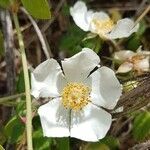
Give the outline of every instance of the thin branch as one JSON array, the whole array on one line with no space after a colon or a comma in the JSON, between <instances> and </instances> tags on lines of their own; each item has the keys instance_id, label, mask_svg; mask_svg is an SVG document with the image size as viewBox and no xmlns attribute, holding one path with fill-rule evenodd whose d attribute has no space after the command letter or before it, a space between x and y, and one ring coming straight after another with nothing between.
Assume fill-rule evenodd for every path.
<instances>
[{"instance_id":1,"label":"thin branch","mask_svg":"<svg viewBox=\"0 0 150 150\"><path fill-rule=\"evenodd\" d=\"M20 28L19 23L18 17L16 13L13 13L13 17L15 26L16 28L19 44L22 60L23 70L24 75L25 87L26 103L26 116L27 120L26 123L27 139L27 149L29 150L33 150L32 137L32 107L30 92L30 84L29 79L28 68L26 56L25 51L23 39Z\"/></svg>"},{"instance_id":2,"label":"thin branch","mask_svg":"<svg viewBox=\"0 0 150 150\"><path fill-rule=\"evenodd\" d=\"M57 6L53 14L55 15L47 22L45 24L42 28L41 31L42 33L46 32L46 31L54 21L55 21L59 14L59 12L66 0L60 0L60 1ZM27 47L34 41L36 41L34 40L38 37L36 35L32 35L34 36L31 36L30 40L26 41L26 47Z\"/></svg>"},{"instance_id":3,"label":"thin branch","mask_svg":"<svg viewBox=\"0 0 150 150\"><path fill-rule=\"evenodd\" d=\"M18 94L5 97L0 98L0 103L5 103L5 102L13 100L18 98L22 96L25 96L25 93L22 93Z\"/></svg>"},{"instance_id":4,"label":"thin branch","mask_svg":"<svg viewBox=\"0 0 150 150\"><path fill-rule=\"evenodd\" d=\"M65 1L66 0L60 0L60 1L57 6L54 12L54 18L53 16L51 20L50 20L43 26L42 31L43 32L45 32L49 27L55 20L58 16L60 14L58 14Z\"/></svg>"},{"instance_id":5,"label":"thin branch","mask_svg":"<svg viewBox=\"0 0 150 150\"><path fill-rule=\"evenodd\" d=\"M14 62L15 58L13 48L14 48L13 45L13 32L12 23L9 12L7 11L9 10L3 10L1 9L0 13L0 17L1 19L3 32L4 38L5 55L6 68L7 78L7 94L9 95L14 94L15 90L15 66Z\"/></svg>"},{"instance_id":6,"label":"thin branch","mask_svg":"<svg viewBox=\"0 0 150 150\"><path fill-rule=\"evenodd\" d=\"M136 12L135 16L139 16L144 9L143 8L145 7L148 0L142 0L142 1L139 6Z\"/></svg>"},{"instance_id":7,"label":"thin branch","mask_svg":"<svg viewBox=\"0 0 150 150\"><path fill-rule=\"evenodd\" d=\"M10 95L14 94L15 90L15 76L16 78L15 69L15 57L13 49L14 48L13 41L14 43L13 36L13 32L12 23L9 11L7 10L1 9L0 12L0 17L2 25L3 34L4 38L5 57L6 67L6 72L7 78L6 83L7 91L6 95ZM8 119L9 115L10 117L11 109L7 107L3 107L2 110L3 110L2 117L3 122L4 122Z\"/></svg>"},{"instance_id":8,"label":"thin branch","mask_svg":"<svg viewBox=\"0 0 150 150\"><path fill-rule=\"evenodd\" d=\"M137 18L135 22L135 26L141 21L150 10L150 5L147 6L147 7L141 15Z\"/></svg>"},{"instance_id":9,"label":"thin branch","mask_svg":"<svg viewBox=\"0 0 150 150\"><path fill-rule=\"evenodd\" d=\"M42 46L43 50L44 53L47 59L51 58L50 57L49 53L50 49L48 51L48 48L46 44L43 36L40 29L39 28L37 24L27 11L26 12L25 7L24 9L22 6L21 11L25 13L31 22L37 34Z\"/></svg>"}]
</instances>

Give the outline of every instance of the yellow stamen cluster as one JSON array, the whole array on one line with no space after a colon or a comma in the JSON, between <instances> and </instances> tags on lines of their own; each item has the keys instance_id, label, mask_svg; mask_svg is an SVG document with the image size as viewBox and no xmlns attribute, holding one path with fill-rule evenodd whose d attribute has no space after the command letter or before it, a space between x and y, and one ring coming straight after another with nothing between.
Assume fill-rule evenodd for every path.
<instances>
[{"instance_id":1,"label":"yellow stamen cluster","mask_svg":"<svg viewBox=\"0 0 150 150\"><path fill-rule=\"evenodd\" d=\"M96 32L101 36L105 36L105 34L110 32L114 26L114 24L112 20L111 19L107 19L103 20L93 19L92 22L95 28L95 32Z\"/></svg>"},{"instance_id":2,"label":"yellow stamen cluster","mask_svg":"<svg viewBox=\"0 0 150 150\"><path fill-rule=\"evenodd\" d=\"M62 104L63 104L65 108L67 108L71 109L75 111L81 110L83 107L87 105L90 100L90 95L89 97L90 92L90 88L87 86L81 83L71 82L72 83L68 83L66 87L65 86L62 92Z\"/></svg>"}]
</instances>

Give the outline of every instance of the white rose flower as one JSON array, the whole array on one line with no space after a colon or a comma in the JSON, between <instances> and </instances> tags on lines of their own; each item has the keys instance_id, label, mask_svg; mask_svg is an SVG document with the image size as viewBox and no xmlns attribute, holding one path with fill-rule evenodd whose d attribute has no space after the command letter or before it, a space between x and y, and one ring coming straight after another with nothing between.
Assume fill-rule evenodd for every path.
<instances>
[{"instance_id":1,"label":"white rose flower","mask_svg":"<svg viewBox=\"0 0 150 150\"><path fill-rule=\"evenodd\" d=\"M100 61L99 56L95 52L88 48L83 48L82 51L75 55L62 61L60 66L57 61L53 59L49 59L42 63L35 69L31 75L32 95L37 98L42 97L53 97L53 99L47 103L39 107L38 112L39 113L43 130L44 136L51 137L66 137L68 136L77 138L86 141L97 141L105 136L111 126L112 120L111 115L102 108L113 109L118 101L122 91L121 86L115 75L115 73L110 69L106 67L102 67L93 72L94 68L99 65Z\"/></svg>"},{"instance_id":2,"label":"white rose flower","mask_svg":"<svg viewBox=\"0 0 150 150\"><path fill-rule=\"evenodd\" d=\"M129 50L124 50L117 52L114 53L114 58L123 62L119 67L117 71L117 73L124 73L128 72L132 70L137 71L138 74L142 74L141 73L149 71L150 66L149 61L150 55L150 51L143 51L141 50L141 46L140 46L137 51L138 52L134 52Z\"/></svg>"},{"instance_id":3,"label":"white rose flower","mask_svg":"<svg viewBox=\"0 0 150 150\"><path fill-rule=\"evenodd\" d=\"M77 26L79 26L82 30L87 31L98 34L101 37L105 39L116 39L121 38L128 37L133 33L137 31L139 27L139 24L135 25L134 21L128 18L126 18L119 20L115 25L113 22L110 17L106 13L101 11L97 12L93 12L92 10L87 10L87 8L84 2L80 1L77 1L74 5L74 6L70 8L70 13L73 18L73 19Z\"/></svg>"}]
</instances>

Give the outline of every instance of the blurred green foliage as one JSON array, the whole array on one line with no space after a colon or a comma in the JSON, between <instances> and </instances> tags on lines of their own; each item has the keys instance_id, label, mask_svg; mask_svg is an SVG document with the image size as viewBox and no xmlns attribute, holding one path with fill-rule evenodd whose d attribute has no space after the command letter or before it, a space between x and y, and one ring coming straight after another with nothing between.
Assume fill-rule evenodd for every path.
<instances>
[{"instance_id":1,"label":"blurred green foliage","mask_svg":"<svg viewBox=\"0 0 150 150\"><path fill-rule=\"evenodd\" d=\"M23 70L21 70L20 74L19 74L16 86L18 86L16 88L18 93L22 93L25 92L25 88L24 77Z\"/></svg>"},{"instance_id":2,"label":"blurred green foliage","mask_svg":"<svg viewBox=\"0 0 150 150\"><path fill-rule=\"evenodd\" d=\"M142 140L146 137L150 135L150 112L146 111L147 112L141 112L137 115L136 116L134 120L133 127L133 135L136 140Z\"/></svg>"},{"instance_id":3,"label":"blurred green foliage","mask_svg":"<svg viewBox=\"0 0 150 150\"><path fill-rule=\"evenodd\" d=\"M99 142L87 144L84 149L85 150L102 150L100 149L105 150L118 150L119 148L119 143L118 139L111 136L106 136L106 137L100 140Z\"/></svg>"},{"instance_id":4,"label":"blurred green foliage","mask_svg":"<svg viewBox=\"0 0 150 150\"><path fill-rule=\"evenodd\" d=\"M21 0L23 5L30 14L31 15L36 18L41 19L49 19L51 18L51 14L50 7L47 0Z\"/></svg>"},{"instance_id":5,"label":"blurred green foliage","mask_svg":"<svg viewBox=\"0 0 150 150\"><path fill-rule=\"evenodd\" d=\"M81 47L80 45L82 40L86 34L86 33L79 28L74 24L73 24L69 26L67 33L63 35L60 41L59 48L61 50L67 51L68 53L72 55L77 53L77 52L81 51Z\"/></svg>"},{"instance_id":6,"label":"blurred green foliage","mask_svg":"<svg viewBox=\"0 0 150 150\"><path fill-rule=\"evenodd\" d=\"M5 150L1 145L0 146L0 150Z\"/></svg>"},{"instance_id":7,"label":"blurred green foliage","mask_svg":"<svg viewBox=\"0 0 150 150\"><path fill-rule=\"evenodd\" d=\"M4 8L7 8L10 4L10 0L0 0L0 6Z\"/></svg>"},{"instance_id":8,"label":"blurred green foliage","mask_svg":"<svg viewBox=\"0 0 150 150\"><path fill-rule=\"evenodd\" d=\"M138 48L142 43L142 41L141 40L143 35L147 28L147 25L145 21L142 21L140 24L139 30L128 38L127 43L127 47L125 47L129 50L131 50L136 51Z\"/></svg>"},{"instance_id":9,"label":"blurred green foliage","mask_svg":"<svg viewBox=\"0 0 150 150\"><path fill-rule=\"evenodd\" d=\"M10 143L17 143L20 139L25 131L25 125L22 121L21 123L21 119L17 116L14 115L8 122L5 126L4 131L5 129L5 133Z\"/></svg>"},{"instance_id":10,"label":"blurred green foliage","mask_svg":"<svg viewBox=\"0 0 150 150\"><path fill-rule=\"evenodd\" d=\"M2 32L0 30L0 57L4 55L4 41Z\"/></svg>"},{"instance_id":11,"label":"blurred green foliage","mask_svg":"<svg viewBox=\"0 0 150 150\"><path fill-rule=\"evenodd\" d=\"M50 138L43 137L43 133L41 128L39 127L40 128L36 129L37 130L33 132L33 140L34 150L51 150L51 148L50 148L52 143L52 139Z\"/></svg>"}]
</instances>

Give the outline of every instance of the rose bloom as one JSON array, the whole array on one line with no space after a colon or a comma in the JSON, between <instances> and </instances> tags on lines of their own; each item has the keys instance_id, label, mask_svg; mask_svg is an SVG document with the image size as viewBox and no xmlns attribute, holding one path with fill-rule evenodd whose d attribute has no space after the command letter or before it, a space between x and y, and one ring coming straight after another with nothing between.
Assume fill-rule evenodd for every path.
<instances>
[{"instance_id":1,"label":"rose bloom","mask_svg":"<svg viewBox=\"0 0 150 150\"><path fill-rule=\"evenodd\" d=\"M114 58L118 60L122 61L122 63L119 67L117 71L117 73L126 73L132 70L137 72L139 74L143 74L141 73L149 71L150 63L149 65L150 55L150 51L142 51L141 49L141 45L137 50L137 52L135 52L128 50L124 50L117 52L114 53Z\"/></svg>"},{"instance_id":2,"label":"rose bloom","mask_svg":"<svg viewBox=\"0 0 150 150\"><path fill-rule=\"evenodd\" d=\"M139 24L135 25L134 21L128 18L126 18L119 20L115 25L112 19L106 13L101 11L97 12L95 12L92 10L87 10L87 8L84 2L82 1L77 1L74 5L74 6L70 8L70 13L73 18L74 21L78 27L85 31L89 31L93 33L98 34L101 38L108 39L116 39L121 38L128 37L133 33L137 31L139 27Z\"/></svg>"},{"instance_id":3,"label":"rose bloom","mask_svg":"<svg viewBox=\"0 0 150 150\"><path fill-rule=\"evenodd\" d=\"M61 67L58 62L53 59L49 59L40 64L32 73L31 75L32 95L36 98L42 97L44 98L51 97L52 99L47 103L39 107L38 111L40 118L44 136L51 137L66 137L68 136L77 138L86 141L97 141L105 136L111 126L112 120L111 114L107 112L104 108L109 109L113 109L116 105L120 97L122 92L121 85L117 79L113 70L112 70L107 67L98 67L100 62L99 56L95 52L88 48L83 48L82 51L75 55L62 61L61 62ZM97 66L97 70L93 69Z\"/></svg>"}]
</instances>

